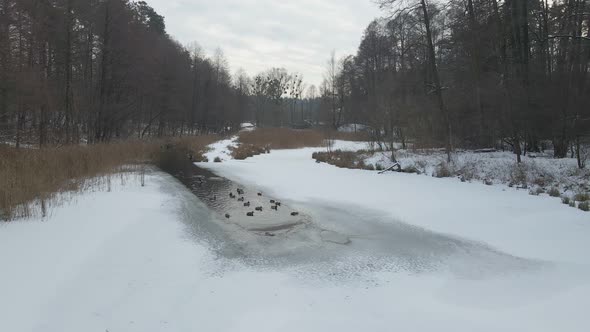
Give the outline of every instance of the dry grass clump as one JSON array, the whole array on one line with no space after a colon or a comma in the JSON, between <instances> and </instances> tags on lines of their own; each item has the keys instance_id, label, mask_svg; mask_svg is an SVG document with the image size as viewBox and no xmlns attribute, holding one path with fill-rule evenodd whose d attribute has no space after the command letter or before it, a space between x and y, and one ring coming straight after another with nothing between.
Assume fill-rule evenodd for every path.
<instances>
[{"instance_id":1,"label":"dry grass clump","mask_svg":"<svg viewBox=\"0 0 590 332\"><path fill-rule=\"evenodd\" d=\"M579 192L581 193L577 193L574 197L574 200L580 202L590 201L590 195L589 193Z\"/></svg>"},{"instance_id":2,"label":"dry grass clump","mask_svg":"<svg viewBox=\"0 0 590 332\"><path fill-rule=\"evenodd\" d=\"M527 170L526 166L521 164L516 164L510 171L510 180L511 178L509 185L510 187L519 186L519 185L524 188L528 188L528 183Z\"/></svg>"},{"instance_id":3,"label":"dry grass clump","mask_svg":"<svg viewBox=\"0 0 590 332\"><path fill-rule=\"evenodd\" d=\"M576 201L581 202L578 204L578 208L583 211L587 211L586 212L590 211L590 194L586 192L581 192L577 194L573 198L572 203L574 204L573 207L575 207L575 203Z\"/></svg>"},{"instance_id":4,"label":"dry grass clump","mask_svg":"<svg viewBox=\"0 0 590 332\"><path fill-rule=\"evenodd\" d=\"M549 190L548 194L552 197L560 197L561 195L561 193L559 189L555 187L553 187Z\"/></svg>"},{"instance_id":5,"label":"dry grass clump","mask_svg":"<svg viewBox=\"0 0 590 332\"><path fill-rule=\"evenodd\" d=\"M237 148L234 148L233 155L235 159L244 159L252 156L270 151L272 149L293 149L309 147L322 147L326 145L326 140L368 141L370 136L365 132L350 133L333 131L328 132L324 132L320 130L312 129L269 128L259 128L252 131L245 131L240 133L238 141L242 144Z\"/></svg>"},{"instance_id":6,"label":"dry grass clump","mask_svg":"<svg viewBox=\"0 0 590 332\"><path fill-rule=\"evenodd\" d=\"M365 165L364 158L369 152L363 150L352 152L354 151L347 151L337 150L330 152L316 152L312 154L312 158L319 162L324 162L335 166L340 168L357 169L371 170L375 170L375 165Z\"/></svg>"},{"instance_id":7,"label":"dry grass clump","mask_svg":"<svg viewBox=\"0 0 590 332\"><path fill-rule=\"evenodd\" d=\"M401 168L401 172L411 174L422 174L422 170L421 172L415 165L410 165L406 167L402 169Z\"/></svg>"},{"instance_id":8,"label":"dry grass clump","mask_svg":"<svg viewBox=\"0 0 590 332\"><path fill-rule=\"evenodd\" d=\"M444 178L453 176L453 175L449 166L448 163L444 162L442 162L436 167L435 172L435 177L440 178Z\"/></svg>"},{"instance_id":9,"label":"dry grass clump","mask_svg":"<svg viewBox=\"0 0 590 332\"><path fill-rule=\"evenodd\" d=\"M165 147L170 148L187 153L191 156L193 161L198 162L208 162L207 158L203 154L208 151L207 146L222 138L217 135L202 135L200 136L188 136L180 137L169 139L164 143Z\"/></svg>"},{"instance_id":10,"label":"dry grass clump","mask_svg":"<svg viewBox=\"0 0 590 332\"><path fill-rule=\"evenodd\" d=\"M101 144L90 146L71 146L59 148L31 149L0 148L0 214L3 219L9 219L28 216L32 214L26 203L36 200L46 201L52 198L57 192L79 190L87 179L111 173L118 170L123 164L142 163L148 161L157 146L143 143L118 143L116 144Z\"/></svg>"},{"instance_id":11,"label":"dry grass clump","mask_svg":"<svg viewBox=\"0 0 590 332\"><path fill-rule=\"evenodd\" d=\"M267 146L265 147L260 146L252 144L246 144L242 143L236 147L230 147L232 157L237 160L244 160L250 157L270 152L270 150Z\"/></svg>"},{"instance_id":12,"label":"dry grass clump","mask_svg":"<svg viewBox=\"0 0 590 332\"><path fill-rule=\"evenodd\" d=\"M370 141L371 137L369 133L365 131L349 132L342 132L334 131L328 134L330 137L332 139L350 141L359 141L363 142Z\"/></svg>"},{"instance_id":13,"label":"dry grass clump","mask_svg":"<svg viewBox=\"0 0 590 332\"><path fill-rule=\"evenodd\" d=\"M58 193L88 190L92 179L130 170L124 166L150 163L154 162L158 151L173 147L181 147L187 151L196 152L204 150L207 144L213 142L216 138L203 136L191 138L179 138L167 141L135 141L83 146L79 145L38 149L17 149L0 145L0 220L11 220L17 218L33 216L38 212L31 204L39 201L43 215L48 204Z\"/></svg>"},{"instance_id":14,"label":"dry grass clump","mask_svg":"<svg viewBox=\"0 0 590 332\"><path fill-rule=\"evenodd\" d=\"M261 128L251 131L243 132L239 134L239 143L248 144L260 147L267 147L271 149L291 149L309 147L320 147L324 145L324 136L321 132L314 130L300 130L284 128Z\"/></svg>"}]
</instances>

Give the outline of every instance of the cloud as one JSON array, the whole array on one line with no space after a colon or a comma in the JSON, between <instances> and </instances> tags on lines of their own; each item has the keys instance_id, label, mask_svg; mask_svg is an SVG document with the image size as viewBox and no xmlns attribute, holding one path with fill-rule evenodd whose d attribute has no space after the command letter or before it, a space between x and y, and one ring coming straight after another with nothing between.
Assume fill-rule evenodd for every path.
<instances>
[{"instance_id":1,"label":"cloud","mask_svg":"<svg viewBox=\"0 0 590 332\"><path fill-rule=\"evenodd\" d=\"M321 84L325 65L333 48L339 57L356 51L362 33L371 20L380 15L378 8L371 0L206 0L147 0L148 4L155 8L158 13L165 16L168 33L183 44L188 44L196 40L210 55L218 47L222 48L233 70L243 67L250 76L272 67L284 67L289 71L302 73L307 84Z\"/></svg>"}]
</instances>

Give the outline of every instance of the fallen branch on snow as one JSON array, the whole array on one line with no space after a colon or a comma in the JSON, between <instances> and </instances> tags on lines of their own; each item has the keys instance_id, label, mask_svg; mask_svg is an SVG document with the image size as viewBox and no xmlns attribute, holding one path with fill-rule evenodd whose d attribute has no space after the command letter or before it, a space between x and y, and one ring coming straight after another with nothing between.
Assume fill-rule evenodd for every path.
<instances>
[{"instance_id":1,"label":"fallen branch on snow","mask_svg":"<svg viewBox=\"0 0 590 332\"><path fill-rule=\"evenodd\" d=\"M389 171L401 172L402 170L401 165L397 162L388 168L378 173L378 174L382 174Z\"/></svg>"}]
</instances>

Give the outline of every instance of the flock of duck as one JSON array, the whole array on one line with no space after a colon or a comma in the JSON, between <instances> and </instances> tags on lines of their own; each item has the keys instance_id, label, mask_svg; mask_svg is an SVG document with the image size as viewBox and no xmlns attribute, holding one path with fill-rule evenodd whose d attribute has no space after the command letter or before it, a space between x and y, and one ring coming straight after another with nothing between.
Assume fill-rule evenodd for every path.
<instances>
[{"instance_id":1,"label":"flock of duck","mask_svg":"<svg viewBox=\"0 0 590 332\"><path fill-rule=\"evenodd\" d=\"M233 192L229 192L229 199L237 199L238 202L242 202L244 207L251 208L251 201L245 201L245 193L243 189L237 187L235 195ZM279 207L280 207L282 202L272 199L268 202L270 202L270 209L273 210L278 211ZM246 212L246 216L250 217L254 217L255 212L263 212L263 206L258 206L253 209L256 211L250 211ZM297 216L300 214L297 212L291 212L291 216ZM228 219L232 218L228 212L224 215ZM262 198L263 194L258 191L257 195ZM213 196L210 200L217 200L217 196Z\"/></svg>"}]
</instances>

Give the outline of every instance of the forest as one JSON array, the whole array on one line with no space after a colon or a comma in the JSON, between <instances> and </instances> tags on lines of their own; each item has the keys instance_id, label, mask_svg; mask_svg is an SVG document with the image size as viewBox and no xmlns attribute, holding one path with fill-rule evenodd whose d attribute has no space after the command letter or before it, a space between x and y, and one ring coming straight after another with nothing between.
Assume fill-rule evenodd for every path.
<instances>
[{"instance_id":1,"label":"forest","mask_svg":"<svg viewBox=\"0 0 590 332\"><path fill-rule=\"evenodd\" d=\"M473 0L438 2L381 0L380 5L389 16L374 21L366 29L356 55L346 57L337 62L332 58L329 62L327 79L322 90L332 111L332 122L335 127L346 121L370 124L385 141L405 142L410 140L425 146L445 146L448 151L458 148L475 148L500 147L512 149L520 162L520 155L553 146L555 157L578 156L579 167L583 167L583 146L588 143L590 128L590 88L588 84L590 57L590 7L585 0L557 1L553 2L530 0Z\"/></svg>"},{"instance_id":2,"label":"forest","mask_svg":"<svg viewBox=\"0 0 590 332\"><path fill-rule=\"evenodd\" d=\"M144 1L110 0L0 0L0 141L13 143L17 147L106 142L134 137L143 138L227 132L236 129L245 121L255 122L259 126L323 127L335 130L348 123L366 124L373 139L389 143L400 142L404 146L445 148L448 153L456 149L502 148L514 151L518 159L528 152L552 148L556 158L575 156L581 168L590 138L590 4L585 0L461 0L438 1L414 0L377 0L384 16L370 23L363 34L356 54L338 57L333 53L327 62L323 83L318 87L306 84L302 75L290 72L278 65L252 77L241 69L232 74L222 49L209 56L196 44L182 45L166 32L165 19Z\"/></svg>"}]
</instances>

